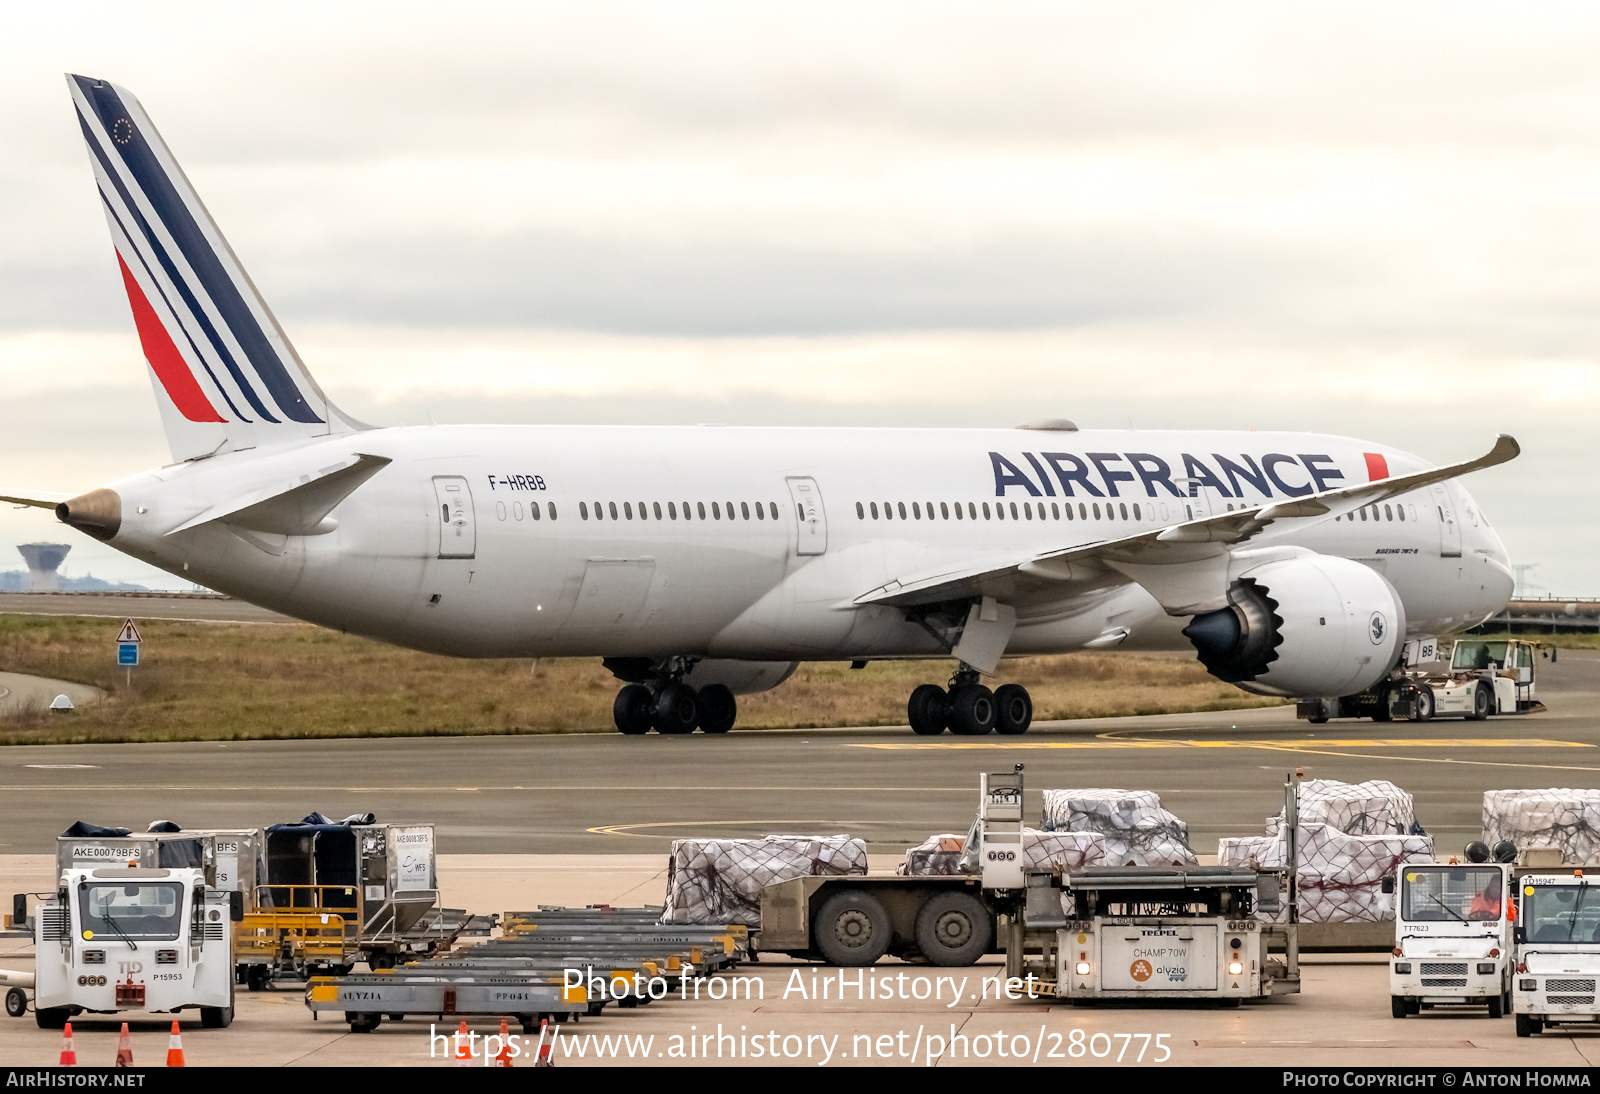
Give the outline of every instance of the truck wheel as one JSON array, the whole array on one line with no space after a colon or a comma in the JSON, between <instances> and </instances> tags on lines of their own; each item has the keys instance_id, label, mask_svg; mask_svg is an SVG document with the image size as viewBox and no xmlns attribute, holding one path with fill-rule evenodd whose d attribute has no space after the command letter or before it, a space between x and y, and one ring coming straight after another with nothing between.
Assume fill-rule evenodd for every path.
<instances>
[{"instance_id":1,"label":"truck wheel","mask_svg":"<svg viewBox=\"0 0 1600 1094\"><path fill-rule=\"evenodd\" d=\"M26 1013L27 1003L26 995L21 988L13 987L6 992L5 1007L7 1015L14 1018L20 1018Z\"/></svg>"},{"instance_id":2,"label":"truck wheel","mask_svg":"<svg viewBox=\"0 0 1600 1094\"><path fill-rule=\"evenodd\" d=\"M394 955L382 952L375 952L366 954L366 960L370 971L375 972L382 970L391 969L396 966L396 959Z\"/></svg>"},{"instance_id":3,"label":"truck wheel","mask_svg":"<svg viewBox=\"0 0 1600 1094\"><path fill-rule=\"evenodd\" d=\"M1405 997L1399 996L1391 996L1391 1014L1394 1019L1402 1019L1408 1016L1409 1010L1407 1006Z\"/></svg>"},{"instance_id":4,"label":"truck wheel","mask_svg":"<svg viewBox=\"0 0 1600 1094\"><path fill-rule=\"evenodd\" d=\"M1503 996L1497 995L1490 998L1487 1005L1488 1017L1492 1019L1498 1019L1502 1017L1504 1013L1503 1008Z\"/></svg>"},{"instance_id":5,"label":"truck wheel","mask_svg":"<svg viewBox=\"0 0 1600 1094\"><path fill-rule=\"evenodd\" d=\"M64 1028L71 1016L71 1007L58 1007L56 1008L45 1008L36 1010L36 1021L39 1028L44 1029L59 1030Z\"/></svg>"},{"instance_id":6,"label":"truck wheel","mask_svg":"<svg viewBox=\"0 0 1600 1094\"><path fill-rule=\"evenodd\" d=\"M1472 720L1486 720L1492 711L1493 703L1493 697L1489 688L1480 683L1475 687L1473 699L1473 711L1468 717Z\"/></svg>"},{"instance_id":7,"label":"truck wheel","mask_svg":"<svg viewBox=\"0 0 1600 1094\"><path fill-rule=\"evenodd\" d=\"M874 964L888 950L892 934L889 917L882 904L868 892L852 889L837 893L823 904L814 921L814 940L819 951L831 963L837 966L864 966Z\"/></svg>"},{"instance_id":8,"label":"truck wheel","mask_svg":"<svg viewBox=\"0 0 1600 1094\"><path fill-rule=\"evenodd\" d=\"M344 1012L352 1033L369 1033L378 1028L382 1020L381 1013Z\"/></svg>"},{"instance_id":9,"label":"truck wheel","mask_svg":"<svg viewBox=\"0 0 1600 1094\"><path fill-rule=\"evenodd\" d=\"M270 969L264 965L251 965L246 968L245 979L247 990L254 992L258 992L266 989L270 981Z\"/></svg>"},{"instance_id":10,"label":"truck wheel","mask_svg":"<svg viewBox=\"0 0 1600 1094\"><path fill-rule=\"evenodd\" d=\"M966 892L953 891L935 894L923 904L916 917L915 936L918 949L931 964L944 967L965 967L973 964L987 953L992 939L992 919L989 912L977 898Z\"/></svg>"},{"instance_id":11,"label":"truck wheel","mask_svg":"<svg viewBox=\"0 0 1600 1094\"><path fill-rule=\"evenodd\" d=\"M226 1007L201 1007L200 1012L202 1027L210 1029L216 1029L227 1028L232 1022L234 1015L234 1009L231 1005Z\"/></svg>"},{"instance_id":12,"label":"truck wheel","mask_svg":"<svg viewBox=\"0 0 1600 1094\"><path fill-rule=\"evenodd\" d=\"M1414 694L1411 720L1419 723L1430 721L1433 717L1435 708L1433 692L1430 685L1419 683L1416 687Z\"/></svg>"},{"instance_id":13,"label":"truck wheel","mask_svg":"<svg viewBox=\"0 0 1600 1094\"><path fill-rule=\"evenodd\" d=\"M1522 1014L1515 1014L1516 1037L1528 1037L1541 1031L1541 1021L1534 1016Z\"/></svg>"}]
</instances>

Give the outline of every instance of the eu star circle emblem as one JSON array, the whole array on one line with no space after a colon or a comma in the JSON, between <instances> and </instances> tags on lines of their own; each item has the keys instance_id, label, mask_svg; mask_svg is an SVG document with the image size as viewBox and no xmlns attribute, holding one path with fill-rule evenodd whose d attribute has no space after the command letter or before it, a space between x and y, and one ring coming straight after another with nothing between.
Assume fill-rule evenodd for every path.
<instances>
[{"instance_id":1,"label":"eu star circle emblem","mask_svg":"<svg viewBox=\"0 0 1600 1094\"><path fill-rule=\"evenodd\" d=\"M120 145L126 145L131 141L134 131L130 119L124 117L118 119L113 123L111 134L114 141Z\"/></svg>"}]
</instances>

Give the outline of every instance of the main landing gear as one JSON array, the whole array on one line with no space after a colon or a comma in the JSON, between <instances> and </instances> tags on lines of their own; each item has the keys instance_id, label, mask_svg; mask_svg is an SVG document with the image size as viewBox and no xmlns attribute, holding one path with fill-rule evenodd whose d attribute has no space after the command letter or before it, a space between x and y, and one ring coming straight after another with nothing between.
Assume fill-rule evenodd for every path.
<instances>
[{"instance_id":1,"label":"main landing gear","mask_svg":"<svg viewBox=\"0 0 1600 1094\"><path fill-rule=\"evenodd\" d=\"M993 731L1008 735L1024 734L1031 724L1033 709L1028 691L1020 685L1008 684L992 691L979 682L979 673L964 666L952 677L948 690L932 684L921 685L913 691L908 704L908 715L912 731L919 735L939 735L947 728L957 735L983 735Z\"/></svg>"},{"instance_id":2,"label":"main landing gear","mask_svg":"<svg viewBox=\"0 0 1600 1094\"><path fill-rule=\"evenodd\" d=\"M664 735L680 735L692 733L697 726L708 734L724 734L733 727L737 713L736 699L731 690L723 684L713 684L697 689L680 682L666 682L654 690L644 684L630 683L619 691L613 705L614 722L621 733L632 735L644 734L653 729Z\"/></svg>"}]
</instances>

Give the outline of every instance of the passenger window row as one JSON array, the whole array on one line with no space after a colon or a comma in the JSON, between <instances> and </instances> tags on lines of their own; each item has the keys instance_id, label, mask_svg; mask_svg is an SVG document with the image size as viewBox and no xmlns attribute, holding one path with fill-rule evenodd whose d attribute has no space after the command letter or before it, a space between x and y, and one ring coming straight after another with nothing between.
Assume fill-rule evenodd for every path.
<instances>
[{"instance_id":1,"label":"passenger window row","mask_svg":"<svg viewBox=\"0 0 1600 1094\"><path fill-rule=\"evenodd\" d=\"M1075 514L1073 503L1048 502L1048 513L1045 502L995 502L991 510L990 502L918 503L886 502L880 507L877 501L865 503L858 501L855 505L859 520L924 520L996 520L1136 520L1145 520L1144 511L1137 501L1130 506L1127 502L1106 502L1103 516L1100 502L1078 503Z\"/></svg>"},{"instance_id":2,"label":"passenger window row","mask_svg":"<svg viewBox=\"0 0 1600 1094\"><path fill-rule=\"evenodd\" d=\"M515 521L521 521L525 519L524 507L522 501L514 501L509 508L509 514ZM535 521L541 520L543 516L540 502L534 501L528 503L526 515ZM508 518L508 505L504 502L496 502L496 515L499 520L505 522ZM554 502L543 503L548 511L548 518L553 521L557 519L557 508ZM445 518L448 524L448 513Z\"/></svg>"},{"instance_id":3,"label":"passenger window row","mask_svg":"<svg viewBox=\"0 0 1600 1094\"><path fill-rule=\"evenodd\" d=\"M1415 522L1417 518L1415 506L1409 505L1384 503L1380 506L1377 502L1358 510L1354 513L1335 517L1336 521L1389 521L1397 520L1403 522L1408 519ZM1409 507L1409 519L1407 511Z\"/></svg>"},{"instance_id":4,"label":"passenger window row","mask_svg":"<svg viewBox=\"0 0 1600 1094\"><path fill-rule=\"evenodd\" d=\"M702 502L684 502L681 507L681 520L752 520L779 520L778 504L771 502L714 502L708 503ZM593 520L638 520L675 521L680 520L680 508L677 503L643 502L636 503L594 502L593 507ZM578 506L581 520L591 520L590 504L579 501Z\"/></svg>"}]
</instances>

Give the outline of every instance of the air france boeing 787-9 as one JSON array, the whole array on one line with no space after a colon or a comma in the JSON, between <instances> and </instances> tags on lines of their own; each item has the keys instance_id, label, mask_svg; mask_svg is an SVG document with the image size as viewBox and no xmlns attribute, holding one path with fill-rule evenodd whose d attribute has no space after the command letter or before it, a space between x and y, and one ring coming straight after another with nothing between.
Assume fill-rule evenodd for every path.
<instances>
[{"instance_id":1,"label":"air france boeing 787-9","mask_svg":"<svg viewBox=\"0 0 1600 1094\"><path fill-rule=\"evenodd\" d=\"M726 732L736 721L736 696L779 685L801 660L956 659L948 689L930 681L910 696L909 719L917 733L1024 733L1033 711L1023 687L984 685L1005 655L1191 644L1210 673L1253 692L1302 698L1381 697L1408 639L1474 626L1504 606L1514 583L1503 545L1457 477L1516 457L1516 441L1501 435L1485 457L1441 468L1386 446L1338 436L1285 432L1082 430L1057 419L1009 429L902 429L550 426L367 427L333 405L311 377L137 100L110 82L72 75L68 80L174 462L74 497L31 490L0 491L11 502L53 508L64 523L173 574L304 620L422 650L463 657L600 656L621 682L614 717L622 733Z\"/></svg>"}]
</instances>

